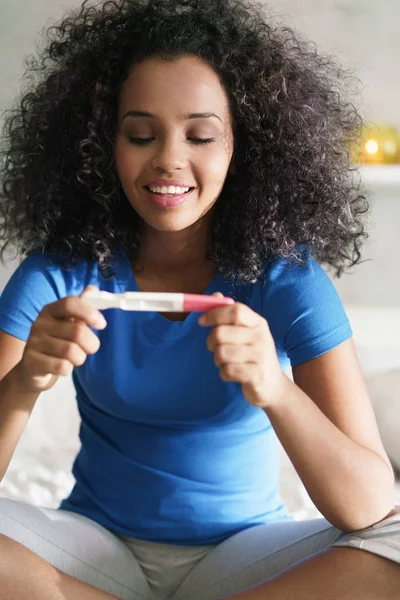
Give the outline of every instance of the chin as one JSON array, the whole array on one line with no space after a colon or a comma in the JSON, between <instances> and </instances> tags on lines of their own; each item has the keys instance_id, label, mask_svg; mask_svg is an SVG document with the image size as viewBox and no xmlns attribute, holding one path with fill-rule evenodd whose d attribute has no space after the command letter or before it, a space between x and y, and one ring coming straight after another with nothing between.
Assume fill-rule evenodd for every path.
<instances>
[{"instance_id":1,"label":"chin","mask_svg":"<svg viewBox=\"0 0 400 600\"><path fill-rule=\"evenodd\" d=\"M147 225L151 228L160 232L164 232L169 233L182 231L194 225L198 221L188 221L169 219L168 221L162 222L150 222L146 221Z\"/></svg>"},{"instance_id":2,"label":"chin","mask_svg":"<svg viewBox=\"0 0 400 600\"><path fill-rule=\"evenodd\" d=\"M185 211L174 209L169 209L163 214L142 214L142 218L149 228L161 232L169 233L182 231L192 227L203 219L204 215L200 214L184 215Z\"/></svg>"},{"instance_id":3,"label":"chin","mask_svg":"<svg viewBox=\"0 0 400 600\"><path fill-rule=\"evenodd\" d=\"M185 230L192 227L204 219L208 215L210 218L214 204L204 207L198 206L196 211L191 210L191 207L182 205L175 208L170 208L164 210L147 206L129 201L132 207L146 225L151 229L161 232L171 233Z\"/></svg>"}]
</instances>

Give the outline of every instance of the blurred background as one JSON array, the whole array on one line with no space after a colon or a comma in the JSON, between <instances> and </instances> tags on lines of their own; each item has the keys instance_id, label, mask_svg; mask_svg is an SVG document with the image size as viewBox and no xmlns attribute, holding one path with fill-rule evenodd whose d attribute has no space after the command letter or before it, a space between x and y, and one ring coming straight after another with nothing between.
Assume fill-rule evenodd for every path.
<instances>
[{"instance_id":1,"label":"blurred background","mask_svg":"<svg viewBox=\"0 0 400 600\"><path fill-rule=\"evenodd\" d=\"M317 45L321 51L336 55L344 66L358 78L361 94L358 105L365 119L379 127L366 136L367 153L360 171L370 195L371 209L369 224L370 238L364 249L364 263L334 282L343 300L351 322L361 363L371 395L383 440L394 466L400 469L400 253L398 241L400 234L400 148L396 130L400 131L400 79L398 65L400 58L400 4L398 0L301 0L271 0L266 6L280 21L292 26ZM79 446L78 433L79 423L76 410L74 390L70 378L64 378L51 390L40 397L8 471L0 487L0 495L54 507L72 488L71 464ZM0 113L8 108L22 81L24 57L33 51L43 29L61 17L65 10L80 6L77 0L34 0L0 0ZM282 453L282 495L296 518L313 517L317 513L286 456ZM17 265L15 261L0 267L0 293ZM400 486L396 490L396 501L400 504Z\"/></svg>"}]
</instances>

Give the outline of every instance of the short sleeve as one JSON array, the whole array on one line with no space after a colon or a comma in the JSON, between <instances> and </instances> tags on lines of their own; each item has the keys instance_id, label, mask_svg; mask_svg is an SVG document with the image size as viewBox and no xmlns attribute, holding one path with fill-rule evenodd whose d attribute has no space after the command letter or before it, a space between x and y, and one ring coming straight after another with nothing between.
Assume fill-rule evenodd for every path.
<instances>
[{"instance_id":1,"label":"short sleeve","mask_svg":"<svg viewBox=\"0 0 400 600\"><path fill-rule=\"evenodd\" d=\"M60 267L38 251L33 251L23 260L10 277L0 297L0 329L24 341L28 339L32 325L45 305L55 301L68 294Z\"/></svg>"},{"instance_id":2,"label":"short sleeve","mask_svg":"<svg viewBox=\"0 0 400 600\"><path fill-rule=\"evenodd\" d=\"M330 350L352 336L352 330L342 302L331 279L322 268L313 258L309 257L304 265L296 265L290 264L286 261L278 261L269 272L268 279L265 283L263 297L263 312L269 323L271 330L279 351L285 354L289 360L292 367L317 357Z\"/></svg>"}]
</instances>

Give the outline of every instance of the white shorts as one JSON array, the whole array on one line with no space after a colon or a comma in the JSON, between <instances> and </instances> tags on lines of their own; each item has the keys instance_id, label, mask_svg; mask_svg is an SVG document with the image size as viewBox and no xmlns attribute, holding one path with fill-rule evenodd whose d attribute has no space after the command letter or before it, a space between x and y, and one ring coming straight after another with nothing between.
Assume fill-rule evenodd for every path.
<instances>
[{"instance_id":1,"label":"white shorts","mask_svg":"<svg viewBox=\"0 0 400 600\"><path fill-rule=\"evenodd\" d=\"M61 571L124 600L214 600L258 584L299 561L332 546L351 547L370 552L400 563L400 506L397 513L374 526L347 535L331 525L324 518L305 521L283 521L249 528L216 545L200 546L181 546L144 541L115 534L90 519L72 512L39 507L7 499L0 499L0 532L24 545Z\"/></svg>"}]
</instances>

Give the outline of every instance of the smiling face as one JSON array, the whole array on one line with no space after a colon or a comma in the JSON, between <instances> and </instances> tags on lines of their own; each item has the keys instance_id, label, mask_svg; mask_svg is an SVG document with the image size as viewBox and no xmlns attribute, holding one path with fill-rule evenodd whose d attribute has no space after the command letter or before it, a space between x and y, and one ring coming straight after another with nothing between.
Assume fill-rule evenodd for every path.
<instances>
[{"instance_id":1,"label":"smiling face","mask_svg":"<svg viewBox=\"0 0 400 600\"><path fill-rule=\"evenodd\" d=\"M229 170L233 153L233 137L228 99L217 75L205 62L196 57L185 56L173 61L167 61L157 57L152 57L133 67L121 90L115 144L115 165L126 197L151 230L174 232L190 228L201 221L218 199ZM179 182L193 190L181 197L166 197L152 194L147 187L160 179Z\"/></svg>"}]
</instances>

